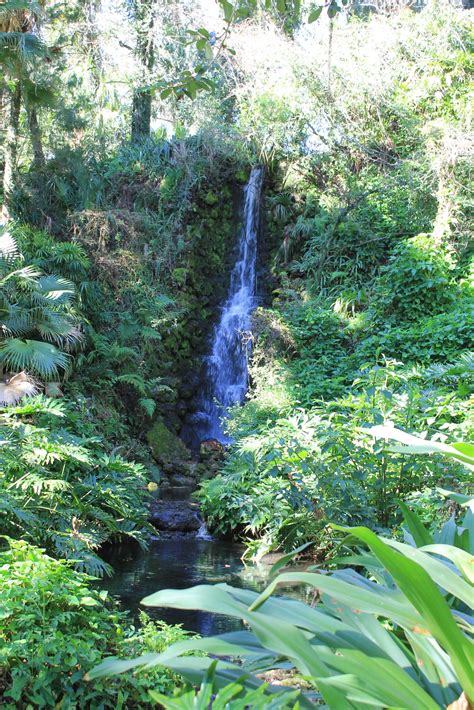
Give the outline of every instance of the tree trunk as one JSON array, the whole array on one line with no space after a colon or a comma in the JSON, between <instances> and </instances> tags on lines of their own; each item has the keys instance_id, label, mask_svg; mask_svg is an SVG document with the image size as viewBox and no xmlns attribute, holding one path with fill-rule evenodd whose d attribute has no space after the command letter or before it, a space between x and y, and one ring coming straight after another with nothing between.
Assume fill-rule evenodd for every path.
<instances>
[{"instance_id":1,"label":"tree trunk","mask_svg":"<svg viewBox=\"0 0 474 710\"><path fill-rule=\"evenodd\" d=\"M136 49L138 57L143 69L143 80L146 85L149 81L150 73L154 65L154 38L153 40L155 6L156 0L137 0L133 3L137 38ZM132 106L131 137L132 142L139 142L149 137L151 125L152 94L150 89L139 86L134 92Z\"/></svg>"},{"instance_id":2,"label":"tree trunk","mask_svg":"<svg viewBox=\"0 0 474 710\"><path fill-rule=\"evenodd\" d=\"M28 124L30 135L33 152L33 163L36 168L43 168L45 164L45 160L43 148L41 130L38 121L36 108L34 106L27 109L28 117Z\"/></svg>"},{"instance_id":3,"label":"tree trunk","mask_svg":"<svg viewBox=\"0 0 474 710\"><path fill-rule=\"evenodd\" d=\"M149 137L151 125L151 93L149 89L141 89L139 88L134 91L132 107L132 113L131 136L132 142L139 142Z\"/></svg>"},{"instance_id":4,"label":"tree trunk","mask_svg":"<svg viewBox=\"0 0 474 710\"><path fill-rule=\"evenodd\" d=\"M5 222L9 220L10 216L10 211L9 209L11 197L14 187L15 176L17 157L17 150L19 117L21 105L21 86L19 81L16 81L15 86L10 98L10 105L7 117L7 124L4 154L3 195L2 217Z\"/></svg>"}]
</instances>

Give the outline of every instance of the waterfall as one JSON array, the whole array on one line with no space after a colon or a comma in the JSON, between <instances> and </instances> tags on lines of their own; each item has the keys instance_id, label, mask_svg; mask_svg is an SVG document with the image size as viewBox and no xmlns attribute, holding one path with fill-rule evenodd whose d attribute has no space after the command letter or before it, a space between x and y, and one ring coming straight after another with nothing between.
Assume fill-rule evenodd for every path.
<instances>
[{"instance_id":1,"label":"waterfall","mask_svg":"<svg viewBox=\"0 0 474 710\"><path fill-rule=\"evenodd\" d=\"M256 305L256 281L257 239L260 222L260 201L264 175L262 167L254 167L244 191L243 224L239 237L238 256L231 274L229 291L219 320L214 330L211 351L205 362L205 389L201 401L199 420L196 431L201 441L207 439L216 439L224 443L230 440L223 434L222 421L229 407L242 403L248 388L248 362L251 351L251 315Z\"/></svg>"}]
</instances>

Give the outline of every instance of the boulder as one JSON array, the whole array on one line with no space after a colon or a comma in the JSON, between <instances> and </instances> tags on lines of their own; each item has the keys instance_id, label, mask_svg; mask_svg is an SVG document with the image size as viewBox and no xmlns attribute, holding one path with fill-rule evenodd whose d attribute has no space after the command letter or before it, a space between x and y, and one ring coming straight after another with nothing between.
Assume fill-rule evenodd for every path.
<instances>
[{"instance_id":1,"label":"boulder","mask_svg":"<svg viewBox=\"0 0 474 710\"><path fill-rule=\"evenodd\" d=\"M146 435L152 451L153 457L163 466L164 470L168 472L170 465L180 461L185 462L189 462L191 458L191 454L189 450L178 436L167 427L162 419L158 419L154 424L152 428Z\"/></svg>"},{"instance_id":2,"label":"boulder","mask_svg":"<svg viewBox=\"0 0 474 710\"><path fill-rule=\"evenodd\" d=\"M171 532L197 532L201 526L201 520L199 516L198 510L186 501L173 501L168 500L157 502L152 508L150 518L150 522L159 530Z\"/></svg>"}]
</instances>

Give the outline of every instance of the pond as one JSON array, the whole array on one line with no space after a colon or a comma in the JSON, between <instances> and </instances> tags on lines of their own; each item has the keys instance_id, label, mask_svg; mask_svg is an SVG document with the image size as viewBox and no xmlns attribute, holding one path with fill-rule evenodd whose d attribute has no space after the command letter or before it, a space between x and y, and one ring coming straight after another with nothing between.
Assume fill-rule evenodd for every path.
<instances>
[{"instance_id":1,"label":"pond","mask_svg":"<svg viewBox=\"0 0 474 710\"><path fill-rule=\"evenodd\" d=\"M170 624L182 624L184 628L204 636L236 630L242 628L241 620L205 612L163 608L147 608L139 604L142 598L159 590L169 588L185 588L200 584L213 584L225 582L236 586L259 591L265 587L273 559L269 559L264 563L246 566L240 560L245 548L241 545L220 540L184 536L153 538L147 550L138 550L125 545L116 546L107 556L107 560L116 570L113 577L101 581L100 587L104 588L138 619L139 610L145 610L153 619L161 619ZM300 589L285 590L291 596L303 597Z\"/></svg>"}]
</instances>

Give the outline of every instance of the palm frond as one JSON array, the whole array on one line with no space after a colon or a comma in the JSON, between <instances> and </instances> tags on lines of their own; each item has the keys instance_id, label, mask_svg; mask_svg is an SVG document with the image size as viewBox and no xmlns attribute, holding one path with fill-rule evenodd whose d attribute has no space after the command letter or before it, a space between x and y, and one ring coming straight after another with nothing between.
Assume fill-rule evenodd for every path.
<instances>
[{"instance_id":1,"label":"palm frond","mask_svg":"<svg viewBox=\"0 0 474 710\"><path fill-rule=\"evenodd\" d=\"M10 272L0 281L0 286L4 286L6 283L15 279L19 281L23 286L31 286L35 284L36 280L42 273L35 267L31 265L28 265Z\"/></svg>"},{"instance_id":2,"label":"palm frond","mask_svg":"<svg viewBox=\"0 0 474 710\"><path fill-rule=\"evenodd\" d=\"M34 340L23 340L16 338L11 338L0 343L0 361L5 366L14 371L25 371L34 373L40 377L48 379L54 376L58 376L60 369L65 370L69 363L69 356L59 350L52 344Z\"/></svg>"},{"instance_id":3,"label":"palm frond","mask_svg":"<svg viewBox=\"0 0 474 710\"><path fill-rule=\"evenodd\" d=\"M55 301L63 304L70 302L71 298L75 292L75 288L73 283L63 278L53 275L43 275L38 278L36 282L34 291L32 293L32 298L37 302L44 303L42 302Z\"/></svg>"},{"instance_id":4,"label":"palm frond","mask_svg":"<svg viewBox=\"0 0 474 710\"><path fill-rule=\"evenodd\" d=\"M35 0L3 0L2 4L0 7L0 22L3 23L13 15L15 15L23 11L27 11L30 14L38 14L41 12L42 6L40 2L35 2Z\"/></svg>"},{"instance_id":5,"label":"palm frond","mask_svg":"<svg viewBox=\"0 0 474 710\"><path fill-rule=\"evenodd\" d=\"M16 241L12 235L8 231L4 231L0 236L0 259L6 259L4 260L15 258L19 256L19 250Z\"/></svg>"},{"instance_id":6,"label":"palm frond","mask_svg":"<svg viewBox=\"0 0 474 710\"><path fill-rule=\"evenodd\" d=\"M32 313L18 304L11 304L4 302L0 307L0 328L3 337L19 336L26 335L33 327Z\"/></svg>"},{"instance_id":7,"label":"palm frond","mask_svg":"<svg viewBox=\"0 0 474 710\"><path fill-rule=\"evenodd\" d=\"M28 63L40 56L44 56L47 52L47 48L40 38L33 33L25 32L18 32L0 32L0 62L10 66L15 64L19 61L22 63Z\"/></svg>"},{"instance_id":8,"label":"palm frond","mask_svg":"<svg viewBox=\"0 0 474 710\"><path fill-rule=\"evenodd\" d=\"M30 311L32 327L46 340L61 345L65 344L72 345L82 339L82 333L77 327L77 320L68 314L50 309L41 308Z\"/></svg>"}]
</instances>

